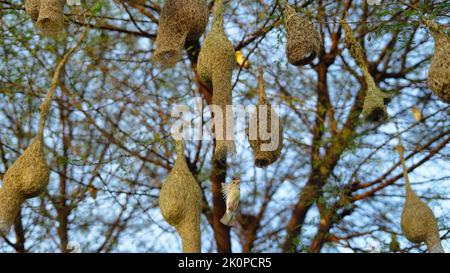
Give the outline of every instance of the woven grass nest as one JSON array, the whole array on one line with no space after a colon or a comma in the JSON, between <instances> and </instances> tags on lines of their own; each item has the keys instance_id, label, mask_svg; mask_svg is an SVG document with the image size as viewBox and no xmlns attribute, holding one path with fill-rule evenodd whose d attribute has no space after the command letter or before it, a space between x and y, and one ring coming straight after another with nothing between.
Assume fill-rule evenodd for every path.
<instances>
[{"instance_id":1,"label":"woven grass nest","mask_svg":"<svg viewBox=\"0 0 450 273\"><path fill-rule=\"evenodd\" d=\"M235 145L234 140L227 139L225 135L228 126L228 133L233 131L232 124L224 121L228 119L233 120L226 113L226 105L232 105L232 86L231 81L233 69L235 68L236 64L234 47L224 32L223 23L223 13L224 11L223 0L216 0L214 7L214 16L212 29L206 36L204 43L200 51L198 59L197 70L200 76L201 80L213 90L212 104L218 106L222 111L224 117L222 120L220 115L214 117L215 128L216 148L214 152L214 160L225 161L228 153L235 153Z\"/></svg>"},{"instance_id":2,"label":"woven grass nest","mask_svg":"<svg viewBox=\"0 0 450 273\"><path fill-rule=\"evenodd\" d=\"M188 253L200 252L201 248L200 239L200 218L202 197L202 193L198 183L190 171L184 157L183 150L183 145L180 139L177 143L177 158L175 163L160 191L159 203L161 213L166 221L176 229L182 240L183 252Z\"/></svg>"},{"instance_id":3,"label":"woven grass nest","mask_svg":"<svg viewBox=\"0 0 450 273\"><path fill-rule=\"evenodd\" d=\"M64 10L65 0L40 0L39 15L37 19L37 24L36 22L37 27L47 34L54 34L59 33L64 31Z\"/></svg>"},{"instance_id":4,"label":"woven grass nest","mask_svg":"<svg viewBox=\"0 0 450 273\"><path fill-rule=\"evenodd\" d=\"M400 156L405 182L406 196L401 218L401 228L403 233L408 240L413 243L420 243L425 242L429 252L444 252L440 241L439 232L437 221L432 211L416 194L411 187L406 167L404 156L404 148L400 143L396 148Z\"/></svg>"},{"instance_id":5,"label":"woven grass nest","mask_svg":"<svg viewBox=\"0 0 450 273\"><path fill-rule=\"evenodd\" d=\"M41 0L25 0L24 4L26 13L30 16L30 17L35 23L38 19L39 13L40 8Z\"/></svg>"},{"instance_id":6,"label":"woven grass nest","mask_svg":"<svg viewBox=\"0 0 450 273\"><path fill-rule=\"evenodd\" d=\"M23 202L27 199L35 197L41 194L45 190L49 180L49 169L47 165L43 149L43 138L40 136L35 139L18 159L10 167L5 174L2 187L0 190L0 231L7 233L11 225L12 225Z\"/></svg>"},{"instance_id":7,"label":"woven grass nest","mask_svg":"<svg viewBox=\"0 0 450 273\"><path fill-rule=\"evenodd\" d=\"M442 248L439 236L439 231L437 222L432 211L414 192L409 184L406 187L406 196L401 219L401 228L403 233L408 240L413 243L420 243L425 242L429 252L442 252Z\"/></svg>"},{"instance_id":8,"label":"woven grass nest","mask_svg":"<svg viewBox=\"0 0 450 273\"><path fill-rule=\"evenodd\" d=\"M346 33L344 41L346 47L348 48L351 55L354 59L357 64L361 69L363 73L367 87L365 96L363 106L362 112L365 119L370 122L378 122L386 120L389 117L387 112L386 105L391 101L391 95L384 92L379 89L376 84L373 78L369 72L367 63L364 56L363 51L360 44L356 40L353 36L352 32L346 21L342 19L341 23Z\"/></svg>"},{"instance_id":9,"label":"woven grass nest","mask_svg":"<svg viewBox=\"0 0 450 273\"><path fill-rule=\"evenodd\" d=\"M286 3L284 12L285 16L285 26L287 42L286 47L286 53L289 63L296 66L306 65L310 63L319 55L321 48L321 39L319 33L314 28L312 23L304 17L303 18L298 15L293 7Z\"/></svg>"},{"instance_id":10,"label":"woven grass nest","mask_svg":"<svg viewBox=\"0 0 450 273\"><path fill-rule=\"evenodd\" d=\"M266 95L262 67L259 67L258 88L259 99L256 108L256 112L251 115L249 120L250 126L247 131L248 135L253 125L253 134L257 136L249 136L249 142L254 153L254 158L255 166L262 168L274 163L280 156L283 145L283 137L282 139L283 129L278 121L278 130L273 130L271 126L274 119L279 121L279 117L271 107L270 103ZM259 117L261 111L266 111L267 119L266 121L260 120ZM262 138L260 134L260 129L269 133Z\"/></svg>"},{"instance_id":11,"label":"woven grass nest","mask_svg":"<svg viewBox=\"0 0 450 273\"><path fill-rule=\"evenodd\" d=\"M424 23L430 31L434 39L435 45L435 50L428 73L428 85L433 92L446 103L450 103L450 39L446 31L449 31L447 26L440 25L427 19Z\"/></svg>"},{"instance_id":12,"label":"woven grass nest","mask_svg":"<svg viewBox=\"0 0 450 273\"><path fill-rule=\"evenodd\" d=\"M158 31L156 41L156 48L154 54L154 61L162 65L162 67L167 68L175 66L179 59L186 40L196 40L202 35L208 22L208 7L205 0L186 0L182 1L178 0L165 0L162 10L158 27Z\"/></svg>"}]
</instances>

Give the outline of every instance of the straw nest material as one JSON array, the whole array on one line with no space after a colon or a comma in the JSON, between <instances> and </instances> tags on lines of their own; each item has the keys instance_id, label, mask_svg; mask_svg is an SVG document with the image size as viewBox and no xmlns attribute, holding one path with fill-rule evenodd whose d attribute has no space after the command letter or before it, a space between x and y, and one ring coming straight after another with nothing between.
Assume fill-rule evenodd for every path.
<instances>
[{"instance_id":1,"label":"straw nest material","mask_svg":"<svg viewBox=\"0 0 450 273\"><path fill-rule=\"evenodd\" d=\"M232 89L231 80L233 70L236 64L234 47L224 32L223 23L223 13L224 11L223 0L216 0L214 7L214 16L212 29L207 35L199 54L198 60L197 69L202 81L210 87L213 91L212 103L221 109L223 115L215 115L214 121L215 127L216 148L214 154L214 160L225 161L226 157L229 152L235 152L235 143L232 135L227 137L226 133L233 133L233 117L226 114L226 105L232 106Z\"/></svg>"},{"instance_id":2,"label":"straw nest material","mask_svg":"<svg viewBox=\"0 0 450 273\"><path fill-rule=\"evenodd\" d=\"M315 30L313 25L309 20L304 17L303 18L298 15L293 7L286 3L284 12L285 16L285 25L287 42L286 47L286 53L289 63L296 66L305 65L310 63L319 55L321 48L321 39L319 33Z\"/></svg>"},{"instance_id":3,"label":"straw nest material","mask_svg":"<svg viewBox=\"0 0 450 273\"><path fill-rule=\"evenodd\" d=\"M365 58L360 44L356 40L353 36L352 32L345 20L342 20L341 23L346 33L344 42L354 60L361 69L363 73L367 87L365 98L364 100L362 113L366 120L370 122L377 122L385 120L389 117L387 112L386 105L391 100L391 95L385 93L378 88L373 78L370 74L368 70L368 66Z\"/></svg>"},{"instance_id":4,"label":"straw nest material","mask_svg":"<svg viewBox=\"0 0 450 273\"><path fill-rule=\"evenodd\" d=\"M425 24L430 31L434 39L435 43L435 51L431 63L428 74L428 85L433 92L444 101L450 104L450 39L446 32L448 31L447 27L438 24L432 21L426 20Z\"/></svg>"},{"instance_id":5,"label":"straw nest material","mask_svg":"<svg viewBox=\"0 0 450 273\"><path fill-rule=\"evenodd\" d=\"M22 204L26 200L22 196L18 195L14 192L9 191L5 188L1 188L0 191L0 235L6 235L13 224L18 214Z\"/></svg>"},{"instance_id":6,"label":"straw nest material","mask_svg":"<svg viewBox=\"0 0 450 273\"><path fill-rule=\"evenodd\" d=\"M40 6L40 0L25 0L24 6L25 4L25 9L26 13L30 16L32 20L36 22L38 18L39 14Z\"/></svg>"},{"instance_id":7,"label":"straw nest material","mask_svg":"<svg viewBox=\"0 0 450 273\"><path fill-rule=\"evenodd\" d=\"M40 6L39 15L37 21L37 27L41 29L44 33L51 34L59 33L64 31L64 10L65 0L40 0Z\"/></svg>"},{"instance_id":8,"label":"straw nest material","mask_svg":"<svg viewBox=\"0 0 450 273\"><path fill-rule=\"evenodd\" d=\"M397 150L400 156L403 169L403 173L405 181L406 195L405 201L401 218L401 228L403 233L408 240L413 243L418 243L425 242L429 252L443 252L443 250L439 236L439 231L437 222L432 211L414 192L410 184L406 169L405 161L403 156L404 150L403 146L398 145Z\"/></svg>"},{"instance_id":9,"label":"straw nest material","mask_svg":"<svg viewBox=\"0 0 450 273\"><path fill-rule=\"evenodd\" d=\"M40 107L40 117L37 135L32 142L24 152L11 166L6 172L3 181L0 191L0 232L6 234L13 223L18 213L23 202L27 199L35 197L41 194L45 190L49 180L49 169L46 162L44 151L44 130L46 121L49 114L52 98L58 85L62 70L69 57L73 54L87 34L87 29L83 34L81 39L76 46L69 50L58 64L52 79L51 86L43 102Z\"/></svg>"},{"instance_id":10,"label":"straw nest material","mask_svg":"<svg viewBox=\"0 0 450 273\"><path fill-rule=\"evenodd\" d=\"M15 161L5 174L0 196L0 228L5 234L9 229L9 228L14 222L14 220L23 202L27 199L35 197L39 195L45 190L49 180L49 169L47 166L43 148L43 141L41 137L37 137L18 159Z\"/></svg>"},{"instance_id":11,"label":"straw nest material","mask_svg":"<svg viewBox=\"0 0 450 273\"><path fill-rule=\"evenodd\" d=\"M249 142L254 152L255 162L255 166L262 168L267 166L273 163L280 157L283 144L283 137L282 139L283 128L279 122L279 118L278 116L271 106L266 95L262 67L259 67L258 87L259 99L256 108L256 112L251 115L249 121L250 125L248 131ZM267 118L260 119L262 110ZM261 134L261 131L266 133Z\"/></svg>"},{"instance_id":12,"label":"straw nest material","mask_svg":"<svg viewBox=\"0 0 450 273\"><path fill-rule=\"evenodd\" d=\"M156 41L156 48L154 54L154 61L166 68L175 66L180 58L181 52L186 40L196 40L202 35L205 30L208 20L208 7L205 0L186 0L182 1L176 0L165 0L162 10L159 23Z\"/></svg>"},{"instance_id":13,"label":"straw nest material","mask_svg":"<svg viewBox=\"0 0 450 273\"><path fill-rule=\"evenodd\" d=\"M161 213L166 221L171 225L175 227L182 240L183 252L200 252L200 220L202 193L197 181L190 171L183 155L183 146L180 139L177 143L177 158L175 163L160 191L159 203Z\"/></svg>"},{"instance_id":14,"label":"straw nest material","mask_svg":"<svg viewBox=\"0 0 450 273\"><path fill-rule=\"evenodd\" d=\"M410 185L406 185L406 198L402 214L401 223L401 228L404 235L410 242L417 243L425 242L427 245L430 252L435 251L441 247L440 242L438 225L431 209L415 194Z\"/></svg>"}]
</instances>

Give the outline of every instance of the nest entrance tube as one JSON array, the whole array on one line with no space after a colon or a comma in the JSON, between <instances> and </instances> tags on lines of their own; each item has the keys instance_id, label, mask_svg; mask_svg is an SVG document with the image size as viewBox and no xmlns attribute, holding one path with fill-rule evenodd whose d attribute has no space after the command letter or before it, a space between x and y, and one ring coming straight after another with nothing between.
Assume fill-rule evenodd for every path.
<instances>
[{"instance_id":1,"label":"nest entrance tube","mask_svg":"<svg viewBox=\"0 0 450 273\"><path fill-rule=\"evenodd\" d=\"M226 35L223 26L223 17L224 9L223 0L216 0L214 6L214 16L212 29L206 36L204 43L199 53L197 69L201 79L213 91L212 104L220 108L222 115L214 115L216 147L214 153L214 160L222 162L226 161L227 154L235 152L235 148L233 126L234 117L232 111L227 111L227 105L230 110L232 103L232 87L231 80L233 70L236 64L234 47Z\"/></svg>"},{"instance_id":2,"label":"nest entrance tube","mask_svg":"<svg viewBox=\"0 0 450 273\"><path fill-rule=\"evenodd\" d=\"M383 92L377 87L375 82L373 78L369 73L368 66L363 54L363 51L360 44L356 40L353 36L352 31L349 26L345 20L341 20L341 24L345 30L345 37L344 42L354 60L361 69L363 73L367 87L362 110L363 115L367 121L372 122L378 122L386 120L389 117L387 112L386 105L391 100L391 95Z\"/></svg>"},{"instance_id":3,"label":"nest entrance tube","mask_svg":"<svg viewBox=\"0 0 450 273\"><path fill-rule=\"evenodd\" d=\"M444 32L448 31L448 27L441 25L429 20L425 20L424 24L430 31L434 39L435 45L435 50L428 73L428 77L427 81L428 85L433 92L442 100L447 103L450 103L450 37Z\"/></svg>"},{"instance_id":4,"label":"nest entrance tube","mask_svg":"<svg viewBox=\"0 0 450 273\"><path fill-rule=\"evenodd\" d=\"M163 217L170 225L174 226L182 241L183 249L183 253L195 253L201 251L200 221L202 194L199 184L189 169L183 153L183 145L182 140L177 140L177 158L174 165L162 187L160 192L159 203L161 213Z\"/></svg>"},{"instance_id":5,"label":"nest entrance tube","mask_svg":"<svg viewBox=\"0 0 450 273\"><path fill-rule=\"evenodd\" d=\"M64 10L65 0L40 0L40 4L39 15L37 21L37 27L41 29L44 33L51 34L59 33L64 31Z\"/></svg>"},{"instance_id":6,"label":"nest entrance tube","mask_svg":"<svg viewBox=\"0 0 450 273\"><path fill-rule=\"evenodd\" d=\"M282 136L283 132L283 128L279 122L279 117L272 108L266 94L262 66L259 67L258 86L259 99L256 108L256 112L251 115L249 121L248 136L250 145L254 152L255 166L261 168L265 167L273 163L280 157L283 144L283 140Z\"/></svg>"},{"instance_id":7,"label":"nest entrance tube","mask_svg":"<svg viewBox=\"0 0 450 273\"><path fill-rule=\"evenodd\" d=\"M197 40L204 33L208 20L208 7L205 0L165 0L163 6L161 13L156 40L156 45L153 60L164 68L174 67L180 58L181 53L186 41Z\"/></svg>"},{"instance_id":8,"label":"nest entrance tube","mask_svg":"<svg viewBox=\"0 0 450 273\"><path fill-rule=\"evenodd\" d=\"M443 253L444 251L440 241L438 225L432 210L419 198L413 190L410 184L404 157L404 148L400 142L397 146L397 151L400 157L405 183L406 196L401 218L401 228L403 233L408 240L413 243L420 243L425 242L429 253Z\"/></svg>"},{"instance_id":9,"label":"nest entrance tube","mask_svg":"<svg viewBox=\"0 0 450 273\"><path fill-rule=\"evenodd\" d=\"M306 65L310 63L320 54L321 46L321 39L319 33L314 28L313 24L308 20L297 15L296 10L286 2L284 11L285 19L285 26L287 43L286 44L286 53L289 63L296 66Z\"/></svg>"}]
</instances>

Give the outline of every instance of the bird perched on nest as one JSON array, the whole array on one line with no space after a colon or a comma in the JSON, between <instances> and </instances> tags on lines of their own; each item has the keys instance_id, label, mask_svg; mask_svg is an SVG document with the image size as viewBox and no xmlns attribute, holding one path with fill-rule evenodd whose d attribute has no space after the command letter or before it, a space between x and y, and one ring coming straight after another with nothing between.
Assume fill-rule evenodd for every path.
<instances>
[{"instance_id":1,"label":"bird perched on nest","mask_svg":"<svg viewBox=\"0 0 450 273\"><path fill-rule=\"evenodd\" d=\"M232 182L228 184L222 183L222 190L224 197L226 201L226 211L224 215L221 219L220 221L225 225L230 226L234 226L236 222L236 214L237 214L240 197L240 179L233 179Z\"/></svg>"},{"instance_id":2,"label":"bird perched on nest","mask_svg":"<svg viewBox=\"0 0 450 273\"><path fill-rule=\"evenodd\" d=\"M248 59L246 61L245 57L241 51L236 51L236 61L239 66L239 67L243 67L245 69L249 69L250 67L250 63Z\"/></svg>"}]
</instances>

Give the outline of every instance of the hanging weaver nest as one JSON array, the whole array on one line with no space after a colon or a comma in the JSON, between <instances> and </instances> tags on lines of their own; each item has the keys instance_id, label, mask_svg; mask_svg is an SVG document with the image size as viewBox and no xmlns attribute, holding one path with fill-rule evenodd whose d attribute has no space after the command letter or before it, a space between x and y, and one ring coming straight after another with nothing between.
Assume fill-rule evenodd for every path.
<instances>
[{"instance_id":1,"label":"hanging weaver nest","mask_svg":"<svg viewBox=\"0 0 450 273\"><path fill-rule=\"evenodd\" d=\"M25 4L25 9L26 13L30 16L32 20L36 22L38 18L39 14L40 6L40 0L25 0L24 6Z\"/></svg>"},{"instance_id":2,"label":"hanging weaver nest","mask_svg":"<svg viewBox=\"0 0 450 273\"><path fill-rule=\"evenodd\" d=\"M40 6L39 15L37 21L37 27L41 29L44 33L51 34L59 33L64 31L64 8L65 0L40 0Z\"/></svg>"},{"instance_id":3,"label":"hanging weaver nest","mask_svg":"<svg viewBox=\"0 0 450 273\"><path fill-rule=\"evenodd\" d=\"M184 157L183 150L183 145L180 139L177 143L177 158L175 163L160 191L159 203L161 213L166 221L171 225L175 227L182 240L183 252L187 253L192 252L200 252L200 220L202 193L197 181L190 171Z\"/></svg>"},{"instance_id":4,"label":"hanging weaver nest","mask_svg":"<svg viewBox=\"0 0 450 273\"><path fill-rule=\"evenodd\" d=\"M386 104L388 104L392 96L383 92L377 87L375 82L373 78L370 74L368 70L368 66L364 56L363 51L360 44L356 40L353 36L352 32L345 20L341 20L341 23L346 33L344 41L346 47L348 48L351 55L354 59L357 64L363 72L367 88L364 100L362 113L366 120L370 122L377 122L385 120L389 117L386 108Z\"/></svg>"},{"instance_id":5,"label":"hanging weaver nest","mask_svg":"<svg viewBox=\"0 0 450 273\"><path fill-rule=\"evenodd\" d=\"M408 240L413 243L418 243L425 242L429 252L443 252L443 250L440 239L438 225L436 220L432 211L414 192L410 184L406 168L404 156L404 148L399 143L397 150L400 156L405 182L406 196L401 218L401 228L403 233Z\"/></svg>"},{"instance_id":6,"label":"hanging weaver nest","mask_svg":"<svg viewBox=\"0 0 450 273\"><path fill-rule=\"evenodd\" d=\"M435 50L428 73L428 85L433 92L444 101L450 104L450 39L446 32L448 31L448 27L441 25L429 20L425 20L424 23L430 31L434 39L435 43Z\"/></svg>"},{"instance_id":7,"label":"hanging weaver nest","mask_svg":"<svg viewBox=\"0 0 450 273\"><path fill-rule=\"evenodd\" d=\"M208 20L208 7L205 0L186 0L182 1L176 0L165 0L162 10L158 27L158 31L156 41L156 48L154 54L154 61L160 64L165 68L173 67L178 61L180 59L181 51L186 41L196 40L204 33Z\"/></svg>"},{"instance_id":8,"label":"hanging weaver nest","mask_svg":"<svg viewBox=\"0 0 450 273\"><path fill-rule=\"evenodd\" d=\"M17 160L12 165L5 174L0 196L0 229L6 234L13 222L23 202L27 199L35 197L42 193L45 190L49 180L49 169L47 166L43 148L43 141L41 136L38 136Z\"/></svg>"},{"instance_id":9,"label":"hanging weaver nest","mask_svg":"<svg viewBox=\"0 0 450 273\"><path fill-rule=\"evenodd\" d=\"M225 161L228 152L235 152L235 147L234 140L230 140L233 136L226 137L226 132L233 132L232 116L230 117L226 111L227 105L232 106L232 89L231 80L233 70L236 64L234 47L224 32L223 23L223 13L224 11L223 0L216 0L214 7L214 16L212 29L207 35L200 51L198 59L197 70L203 82L213 90L212 104L218 106L222 110L223 118L222 115L215 115L214 121L215 127L216 148L214 154L214 160Z\"/></svg>"},{"instance_id":10,"label":"hanging weaver nest","mask_svg":"<svg viewBox=\"0 0 450 273\"><path fill-rule=\"evenodd\" d=\"M256 112L251 115L249 121L250 126L248 130L250 145L254 152L255 162L255 166L262 168L267 166L273 163L280 157L283 144L282 134L283 130L281 124L279 124L279 117L271 107L271 106L266 95L262 67L259 67L258 86L259 99L256 108ZM260 120L260 115L261 111L265 111L265 116L268 118ZM271 127L278 124L278 130L275 129L277 126ZM268 133L261 135L261 131ZM249 133L252 132L253 136ZM256 127L251 128L256 125Z\"/></svg>"},{"instance_id":11,"label":"hanging weaver nest","mask_svg":"<svg viewBox=\"0 0 450 273\"><path fill-rule=\"evenodd\" d=\"M321 39L319 33L314 28L313 24L308 20L299 16L293 7L286 3L284 12L285 16L285 25L287 42L286 47L286 54L290 64L297 66L310 64L319 54L321 49Z\"/></svg>"},{"instance_id":12,"label":"hanging weaver nest","mask_svg":"<svg viewBox=\"0 0 450 273\"><path fill-rule=\"evenodd\" d=\"M49 180L49 169L46 162L44 151L44 131L45 125L50 109L52 98L58 85L62 70L69 57L73 54L87 34L87 29L83 34L79 42L67 52L57 66L51 82L51 86L43 102L40 107L40 117L37 135L32 142L24 152L10 167L6 172L3 181L2 187L0 190L0 233L5 234L9 231L10 226L13 224L23 202L27 199L35 197L41 194L45 190Z\"/></svg>"}]
</instances>

